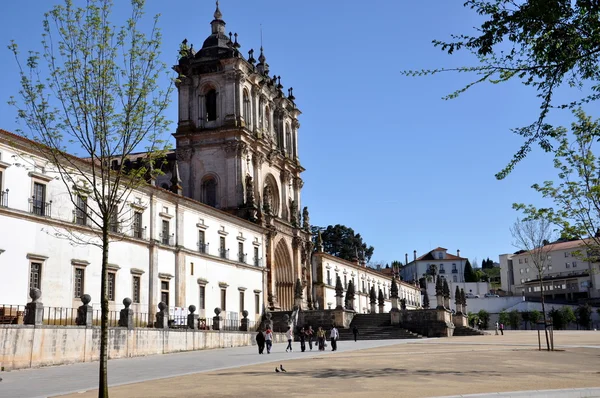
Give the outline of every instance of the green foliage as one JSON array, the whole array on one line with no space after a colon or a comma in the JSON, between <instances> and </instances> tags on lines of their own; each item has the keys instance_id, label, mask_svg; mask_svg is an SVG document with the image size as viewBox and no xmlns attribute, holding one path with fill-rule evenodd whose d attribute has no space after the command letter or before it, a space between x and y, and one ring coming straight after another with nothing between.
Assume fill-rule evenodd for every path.
<instances>
[{"instance_id":1,"label":"green foliage","mask_svg":"<svg viewBox=\"0 0 600 398\"><path fill-rule=\"evenodd\" d=\"M518 330L521 322L521 315L518 310L513 310L508 314L509 316L509 321L508 323L513 330ZM507 324L503 322L505 325Z\"/></svg>"},{"instance_id":2,"label":"green foliage","mask_svg":"<svg viewBox=\"0 0 600 398\"><path fill-rule=\"evenodd\" d=\"M570 306L565 306L558 310L553 308L549 313L550 317L551 317L554 329L560 330L565 328L571 323L576 321L576 317L574 312Z\"/></svg>"},{"instance_id":3,"label":"green foliage","mask_svg":"<svg viewBox=\"0 0 600 398\"><path fill-rule=\"evenodd\" d=\"M315 225L310 228L314 237L320 229L323 242L323 251L329 254L343 259L349 261L355 261L357 255L366 262L369 262L374 252L374 247L366 244L363 240L360 234L355 234L354 229L338 224L334 226L330 225L324 229Z\"/></svg>"},{"instance_id":4,"label":"green foliage","mask_svg":"<svg viewBox=\"0 0 600 398\"><path fill-rule=\"evenodd\" d=\"M532 124L512 130L524 138L524 143L506 167L495 176L502 180L531 150L532 145L537 143L546 151L552 150L551 139L555 132L547 120L551 108L575 108L600 98L600 8L595 1L552 1L530 0L516 2L512 0L468 0L463 4L481 17L481 26L475 28L474 35L465 34L453 35L450 42L434 40L433 45L450 54L463 49L471 53L479 60L479 65L439 69L402 72L409 76L431 75L450 71L475 75L471 82L445 98L455 98L476 84L487 82L494 84L516 79L523 84L534 88L540 101L540 113ZM558 88L567 85L576 90L577 96L582 88L591 88L591 94L584 94L569 103L554 103L554 94Z\"/></svg>"},{"instance_id":5,"label":"green foliage","mask_svg":"<svg viewBox=\"0 0 600 398\"><path fill-rule=\"evenodd\" d=\"M471 327L476 327L479 321L479 315L471 312L468 312L467 317L468 315L468 322Z\"/></svg>"},{"instance_id":6,"label":"green foliage","mask_svg":"<svg viewBox=\"0 0 600 398\"><path fill-rule=\"evenodd\" d=\"M488 269L492 269L493 268L493 264L494 262L488 258L487 259L482 261L482 263L481 268L484 270Z\"/></svg>"},{"instance_id":7,"label":"green foliage","mask_svg":"<svg viewBox=\"0 0 600 398\"><path fill-rule=\"evenodd\" d=\"M509 313L508 313L504 310L502 310L499 314L499 323L501 323L507 325L509 324Z\"/></svg>"},{"instance_id":8,"label":"green foliage","mask_svg":"<svg viewBox=\"0 0 600 398\"><path fill-rule=\"evenodd\" d=\"M595 155L597 142L600 135L600 122L590 119L582 110L577 110L575 114L577 121L572 124L570 135L564 128L555 129L554 134L559 144L555 152L554 163L557 173L558 182L547 181L542 184L535 184L531 187L543 197L553 203L553 207L538 208L532 205L518 204L513 204L514 208L522 211L528 219L546 218L559 227L563 236L590 239L582 241L592 253L598 253L600 245L600 237L596 237L596 232L600 226L600 159ZM599 256L595 254L590 260L595 261Z\"/></svg>"},{"instance_id":9,"label":"green foliage","mask_svg":"<svg viewBox=\"0 0 600 398\"><path fill-rule=\"evenodd\" d=\"M481 309L477 314L477 315L480 321L481 320L483 329L487 329L490 317L489 313L485 310Z\"/></svg>"},{"instance_id":10,"label":"green foliage","mask_svg":"<svg viewBox=\"0 0 600 398\"><path fill-rule=\"evenodd\" d=\"M576 321L578 325L586 329L589 329L591 325L592 309L588 304L584 304L586 305L581 305L577 307L575 311Z\"/></svg>"},{"instance_id":11,"label":"green foliage","mask_svg":"<svg viewBox=\"0 0 600 398\"><path fill-rule=\"evenodd\" d=\"M478 282L477 277L468 259L465 262L464 274L464 278L465 282Z\"/></svg>"},{"instance_id":12,"label":"green foliage","mask_svg":"<svg viewBox=\"0 0 600 398\"><path fill-rule=\"evenodd\" d=\"M536 310L533 310L529 312L529 319L530 325L534 325L538 322L542 320L542 313Z\"/></svg>"}]
</instances>

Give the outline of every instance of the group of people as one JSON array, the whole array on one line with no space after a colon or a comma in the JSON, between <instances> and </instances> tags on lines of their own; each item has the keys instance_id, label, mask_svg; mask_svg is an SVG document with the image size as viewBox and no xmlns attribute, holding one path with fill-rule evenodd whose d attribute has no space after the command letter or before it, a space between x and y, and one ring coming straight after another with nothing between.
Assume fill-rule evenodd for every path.
<instances>
[{"instance_id":1,"label":"group of people","mask_svg":"<svg viewBox=\"0 0 600 398\"><path fill-rule=\"evenodd\" d=\"M503 335L504 328L504 324L502 323L496 322L495 325L495 333L496 335L500 334L497 332L501 331L499 332Z\"/></svg>"},{"instance_id":2,"label":"group of people","mask_svg":"<svg viewBox=\"0 0 600 398\"><path fill-rule=\"evenodd\" d=\"M312 351L314 342L319 351L324 351L327 346L327 332L320 325L315 332L309 324L309 326L301 328L296 335L296 338L300 340L300 347L302 352L305 352L307 341L310 350ZM256 338L259 354L263 354L266 345L267 350L267 354L270 354L272 346L273 336L273 332L268 326L265 331L258 331ZM329 339L332 351L337 351L337 342L340 336L338 330L334 324L329 331ZM286 334L288 344L286 348L286 352L293 352L292 342L294 341L294 333L291 327L288 327ZM353 330L355 340L356 342L358 331L355 327Z\"/></svg>"}]
</instances>

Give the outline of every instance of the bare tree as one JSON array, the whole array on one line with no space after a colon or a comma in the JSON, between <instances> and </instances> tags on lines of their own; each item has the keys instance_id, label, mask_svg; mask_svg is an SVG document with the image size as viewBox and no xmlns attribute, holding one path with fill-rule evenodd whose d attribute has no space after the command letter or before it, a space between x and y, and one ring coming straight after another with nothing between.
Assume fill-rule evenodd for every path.
<instances>
[{"instance_id":1,"label":"bare tree","mask_svg":"<svg viewBox=\"0 0 600 398\"><path fill-rule=\"evenodd\" d=\"M57 174L67 188L72 203L79 214L90 215L91 227L88 232L91 238L69 234L77 243L97 245L102 251L101 304L101 331L99 381L99 397L108 397L107 378L108 318L108 273L109 245L111 239L118 238L113 229L116 221L125 216L125 203L133 190L145 184L152 177L156 160L163 157L167 146L161 135L169 125L162 113L168 105L172 85L161 91L158 80L168 68L159 59L161 40L156 17L146 33L138 28L143 18L144 0L131 0L131 13L120 28L110 20L113 4L111 0L84 0L84 7L75 7L72 0L64 0L64 4L56 6L45 14L41 53L29 51L24 63L20 61L17 44L12 42L10 47L14 54L20 69L21 101L12 100L18 111L18 116L28 129L20 132L35 143L35 151L47 159L49 168ZM145 151L142 161L134 167L128 167L131 155L141 150Z\"/></svg>"},{"instance_id":2,"label":"bare tree","mask_svg":"<svg viewBox=\"0 0 600 398\"><path fill-rule=\"evenodd\" d=\"M546 244L552 241L553 232L551 223L548 219L540 217L522 220L518 219L510 229L512 235L514 239L513 245L521 250L525 250L537 272L537 276L539 281L540 295L547 347L550 351L550 345L546 322L547 321L545 307L543 280L544 273L547 268L546 264L549 254L552 249L552 244Z\"/></svg>"}]
</instances>

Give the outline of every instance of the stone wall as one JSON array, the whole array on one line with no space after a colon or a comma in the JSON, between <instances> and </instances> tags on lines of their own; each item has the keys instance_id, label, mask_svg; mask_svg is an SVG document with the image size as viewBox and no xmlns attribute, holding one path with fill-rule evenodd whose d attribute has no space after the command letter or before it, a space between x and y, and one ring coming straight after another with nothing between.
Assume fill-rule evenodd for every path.
<instances>
[{"instance_id":1,"label":"stone wall","mask_svg":"<svg viewBox=\"0 0 600 398\"><path fill-rule=\"evenodd\" d=\"M422 310L400 311L400 326L420 335L428 337L452 337L454 326L452 322L452 316L451 311L434 309L424 309Z\"/></svg>"},{"instance_id":2,"label":"stone wall","mask_svg":"<svg viewBox=\"0 0 600 398\"><path fill-rule=\"evenodd\" d=\"M100 343L100 328L70 327L57 327L47 326L37 327L22 325L3 325L0 329L0 370L12 370L73 363L97 361L99 357ZM138 328L129 330L125 328L110 328L109 333L108 354L110 359L123 358L197 350L255 345L255 332L197 331L187 329L176 329L166 330ZM285 334L274 334L274 343L285 342Z\"/></svg>"}]
</instances>

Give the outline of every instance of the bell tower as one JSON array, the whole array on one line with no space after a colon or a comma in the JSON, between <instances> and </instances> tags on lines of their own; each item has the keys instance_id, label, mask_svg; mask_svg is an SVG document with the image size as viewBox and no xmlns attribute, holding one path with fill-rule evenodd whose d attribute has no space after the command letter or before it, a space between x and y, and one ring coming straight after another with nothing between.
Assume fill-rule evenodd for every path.
<instances>
[{"instance_id":1,"label":"bell tower","mask_svg":"<svg viewBox=\"0 0 600 398\"><path fill-rule=\"evenodd\" d=\"M294 304L294 285L299 278L305 287L304 302L309 307L311 294L310 261L311 244L307 209L301 212L302 167L298 155L299 110L296 105L292 87L285 94L280 76L271 75L264 51L261 45L258 61L254 58L254 50L250 49L246 58L241 54L238 34L226 33L226 25L217 0L210 34L204 41L201 49L197 51L185 39L180 46L178 64L173 68L178 74L176 85L178 92L178 123L175 135L177 163L184 195L262 225L268 230L268 251L267 255L269 304L271 308L291 309Z\"/></svg>"}]
</instances>

